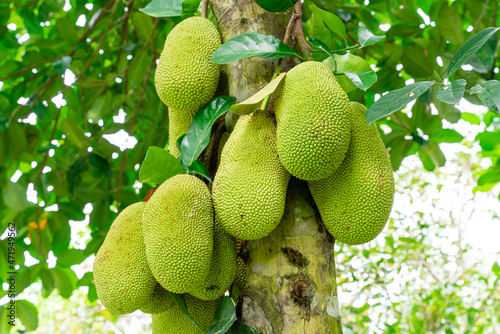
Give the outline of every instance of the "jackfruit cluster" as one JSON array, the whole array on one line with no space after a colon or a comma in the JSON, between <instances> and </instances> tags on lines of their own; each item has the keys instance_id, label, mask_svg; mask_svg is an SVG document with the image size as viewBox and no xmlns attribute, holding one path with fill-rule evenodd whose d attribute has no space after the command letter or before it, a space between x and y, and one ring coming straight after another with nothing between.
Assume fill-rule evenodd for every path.
<instances>
[{"instance_id":1,"label":"jackfruit cluster","mask_svg":"<svg viewBox=\"0 0 500 334\"><path fill-rule=\"evenodd\" d=\"M210 20L200 17L190 17L176 25L168 35L155 72L155 85L159 98L169 107L169 152L176 157L180 154L176 146L177 139L188 131L193 117L200 107L207 103L213 96L218 86L220 73L220 65L214 63L210 60L215 50L221 46L221 39L218 30Z\"/></svg>"}]
</instances>

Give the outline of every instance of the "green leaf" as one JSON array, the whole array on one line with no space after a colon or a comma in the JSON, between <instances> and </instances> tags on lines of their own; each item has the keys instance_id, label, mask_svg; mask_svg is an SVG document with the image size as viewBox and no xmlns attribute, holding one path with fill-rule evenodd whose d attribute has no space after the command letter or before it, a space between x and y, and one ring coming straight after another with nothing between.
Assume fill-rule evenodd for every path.
<instances>
[{"instance_id":1,"label":"green leaf","mask_svg":"<svg viewBox=\"0 0 500 334\"><path fill-rule=\"evenodd\" d=\"M63 251L58 255L57 256L57 265L59 266L68 268L72 266L72 265L79 264L84 261L87 257L84 253L82 249L68 249L64 251Z\"/></svg>"},{"instance_id":2,"label":"green leaf","mask_svg":"<svg viewBox=\"0 0 500 334\"><path fill-rule=\"evenodd\" d=\"M492 272L498 277L500 277L500 265L498 261L495 261L491 269Z\"/></svg>"},{"instance_id":3,"label":"green leaf","mask_svg":"<svg viewBox=\"0 0 500 334\"><path fill-rule=\"evenodd\" d=\"M472 113L463 112L461 113L461 117L464 121L468 122L473 125L480 125L480 117Z\"/></svg>"},{"instance_id":4,"label":"green leaf","mask_svg":"<svg viewBox=\"0 0 500 334\"><path fill-rule=\"evenodd\" d=\"M0 333L10 333L10 331L12 327L13 326L8 323L11 321L15 321L16 316L13 314L11 315L8 308L6 308L10 306L10 302L9 304L3 305L0 306Z\"/></svg>"},{"instance_id":5,"label":"green leaf","mask_svg":"<svg viewBox=\"0 0 500 334\"><path fill-rule=\"evenodd\" d=\"M236 320L233 324L229 331L226 333L231 334L259 334L258 331L251 327L238 320Z\"/></svg>"},{"instance_id":6,"label":"green leaf","mask_svg":"<svg viewBox=\"0 0 500 334\"><path fill-rule=\"evenodd\" d=\"M210 328L207 332L207 334L225 334L231 327L236 320L236 312L234 304L230 296L224 296L215 314L212 322L212 326Z\"/></svg>"},{"instance_id":7,"label":"green leaf","mask_svg":"<svg viewBox=\"0 0 500 334\"><path fill-rule=\"evenodd\" d=\"M67 268L62 268L56 265L51 271L53 278L55 286L59 291L60 295L64 298L69 298L72 294L76 286L77 278L75 273L71 269Z\"/></svg>"},{"instance_id":8,"label":"green leaf","mask_svg":"<svg viewBox=\"0 0 500 334\"><path fill-rule=\"evenodd\" d=\"M342 20L336 15L332 13L319 8L311 4L310 8L315 15L316 19L321 19L326 27L332 32L341 37L345 40L347 39L346 29L344 24Z\"/></svg>"},{"instance_id":9,"label":"green leaf","mask_svg":"<svg viewBox=\"0 0 500 334\"><path fill-rule=\"evenodd\" d=\"M182 12L182 2L185 0L153 0L145 7L138 10L148 15L155 17L174 17L181 16Z\"/></svg>"},{"instance_id":10,"label":"green leaf","mask_svg":"<svg viewBox=\"0 0 500 334\"><path fill-rule=\"evenodd\" d=\"M208 170L204 164L200 161L199 160L195 160L190 166L186 167L186 171L189 173L195 173L200 175L204 177L209 181L212 182L209 171Z\"/></svg>"},{"instance_id":11,"label":"green leaf","mask_svg":"<svg viewBox=\"0 0 500 334\"><path fill-rule=\"evenodd\" d=\"M462 19L461 15L458 12L455 4L449 5L447 3L443 3L440 7L438 14L437 21L437 27L441 35L452 44L459 45L463 43L464 38L463 34Z\"/></svg>"},{"instance_id":12,"label":"green leaf","mask_svg":"<svg viewBox=\"0 0 500 334\"><path fill-rule=\"evenodd\" d=\"M230 108L231 112L238 115L243 115L250 114L258 109L264 99L275 91L282 79L285 77L286 73L280 73L277 77L256 93L244 101L237 104L233 104Z\"/></svg>"},{"instance_id":13,"label":"green leaf","mask_svg":"<svg viewBox=\"0 0 500 334\"><path fill-rule=\"evenodd\" d=\"M431 158L433 163L436 165L441 167L445 165L446 161L446 159L438 144L434 142L429 142L429 145L425 146L421 146L419 149L429 157ZM434 170L432 169L427 169L430 170Z\"/></svg>"},{"instance_id":14,"label":"green leaf","mask_svg":"<svg viewBox=\"0 0 500 334\"><path fill-rule=\"evenodd\" d=\"M430 88L434 83L434 81L423 81L412 84L400 89L392 91L381 97L381 98L368 108L365 117L370 124L391 114L399 110L404 107L412 101L416 99Z\"/></svg>"},{"instance_id":15,"label":"green leaf","mask_svg":"<svg viewBox=\"0 0 500 334\"><path fill-rule=\"evenodd\" d=\"M434 163L430 157L424 151L422 146L420 146L418 151L419 155L419 157L425 169L429 171L433 171L435 168L436 167Z\"/></svg>"},{"instance_id":16,"label":"green leaf","mask_svg":"<svg viewBox=\"0 0 500 334\"><path fill-rule=\"evenodd\" d=\"M488 40L491 36L497 32L500 28L496 27L489 27L474 35L466 42L462 46L453 57L451 61L447 71L447 75L450 76L471 58Z\"/></svg>"},{"instance_id":17,"label":"green leaf","mask_svg":"<svg viewBox=\"0 0 500 334\"><path fill-rule=\"evenodd\" d=\"M170 294L183 313L189 318L196 328L197 328L202 332L203 332L199 326L190 314L187 308L184 295L182 294L178 294L170 292Z\"/></svg>"},{"instance_id":18,"label":"green leaf","mask_svg":"<svg viewBox=\"0 0 500 334\"><path fill-rule=\"evenodd\" d=\"M463 96L465 91L466 81L465 79L458 79L450 84L442 87L437 91L435 97L439 100L445 103L456 105L460 103L460 101Z\"/></svg>"},{"instance_id":19,"label":"green leaf","mask_svg":"<svg viewBox=\"0 0 500 334\"><path fill-rule=\"evenodd\" d=\"M214 52L211 60L218 64L227 64L242 59L254 57L258 57L266 59L276 59L286 57L295 56L300 57L292 48L274 36L257 33L243 33L232 38L227 41Z\"/></svg>"},{"instance_id":20,"label":"green leaf","mask_svg":"<svg viewBox=\"0 0 500 334\"><path fill-rule=\"evenodd\" d=\"M200 6L201 0L184 0L182 3L182 12L181 16L184 20L184 18L188 18L194 16L198 10L199 6Z\"/></svg>"},{"instance_id":21,"label":"green leaf","mask_svg":"<svg viewBox=\"0 0 500 334\"><path fill-rule=\"evenodd\" d=\"M500 145L500 132L481 132L483 133L479 133L476 137L475 140L479 140L479 143L481 147L484 151L493 151L496 147Z\"/></svg>"},{"instance_id":22,"label":"green leaf","mask_svg":"<svg viewBox=\"0 0 500 334\"><path fill-rule=\"evenodd\" d=\"M27 331L34 331L38 326L38 311L36 307L31 303L25 300L16 300L16 314L19 319Z\"/></svg>"},{"instance_id":23,"label":"green leaf","mask_svg":"<svg viewBox=\"0 0 500 334\"><path fill-rule=\"evenodd\" d=\"M375 43L385 38L385 35L375 35L367 29L361 27L358 31L358 39L360 47L365 47Z\"/></svg>"},{"instance_id":24,"label":"green leaf","mask_svg":"<svg viewBox=\"0 0 500 334\"><path fill-rule=\"evenodd\" d=\"M266 10L270 12L282 12L293 6L298 0L254 0L259 6Z\"/></svg>"},{"instance_id":25,"label":"green leaf","mask_svg":"<svg viewBox=\"0 0 500 334\"><path fill-rule=\"evenodd\" d=\"M478 180L478 185L481 186L492 183L493 184L500 182L500 174L495 173L491 172L490 172L483 174Z\"/></svg>"},{"instance_id":26,"label":"green leaf","mask_svg":"<svg viewBox=\"0 0 500 334\"><path fill-rule=\"evenodd\" d=\"M132 64L128 72L130 85L132 87L136 87L140 86L143 82L145 77L145 73L147 73L147 71L151 57L145 50L135 56L139 58Z\"/></svg>"},{"instance_id":27,"label":"green leaf","mask_svg":"<svg viewBox=\"0 0 500 334\"><path fill-rule=\"evenodd\" d=\"M437 143L458 143L462 141L464 137L459 133L456 131L452 129L442 129L441 131L436 134L428 136L433 141Z\"/></svg>"},{"instance_id":28,"label":"green leaf","mask_svg":"<svg viewBox=\"0 0 500 334\"><path fill-rule=\"evenodd\" d=\"M2 198L5 204L12 210L17 212L21 212L33 204L27 200L26 194L27 190L22 186L20 184L11 182L12 181L7 181L4 185L2 191Z\"/></svg>"},{"instance_id":29,"label":"green leaf","mask_svg":"<svg viewBox=\"0 0 500 334\"><path fill-rule=\"evenodd\" d=\"M451 123L455 123L459 121L461 117L461 112L454 105L441 102L440 100L434 100L433 102L435 106L439 113L439 117L448 121Z\"/></svg>"},{"instance_id":30,"label":"green leaf","mask_svg":"<svg viewBox=\"0 0 500 334\"><path fill-rule=\"evenodd\" d=\"M329 57L322 62L335 73L342 72L368 72L372 71L370 65L367 61L360 57L352 54L348 54L342 55L335 54L333 58ZM338 75L337 79L339 83L346 92L347 93L353 90L357 87L347 76L342 75Z\"/></svg>"},{"instance_id":31,"label":"green leaf","mask_svg":"<svg viewBox=\"0 0 500 334\"><path fill-rule=\"evenodd\" d=\"M163 149L155 146L149 146L146 156L141 166L139 174L139 181L143 183L150 182L160 184L171 177L179 174L183 174L184 170L179 160Z\"/></svg>"},{"instance_id":32,"label":"green leaf","mask_svg":"<svg viewBox=\"0 0 500 334\"><path fill-rule=\"evenodd\" d=\"M69 141L82 150L86 150L87 143L87 139L84 134L82 127L75 121L71 119L63 119L61 123L61 130L66 136Z\"/></svg>"},{"instance_id":33,"label":"green leaf","mask_svg":"<svg viewBox=\"0 0 500 334\"><path fill-rule=\"evenodd\" d=\"M354 73L349 71L343 73L359 88L365 91L369 88L377 81L377 77L376 73L372 71L364 72L358 72Z\"/></svg>"},{"instance_id":34,"label":"green leaf","mask_svg":"<svg viewBox=\"0 0 500 334\"><path fill-rule=\"evenodd\" d=\"M321 40L313 38L314 37L306 37L306 38L310 45L323 51L331 57L333 58L335 57L330 48L324 43Z\"/></svg>"},{"instance_id":35,"label":"green leaf","mask_svg":"<svg viewBox=\"0 0 500 334\"><path fill-rule=\"evenodd\" d=\"M54 61L52 65L54 69L59 75L63 75L68 68L70 67L72 60L73 59L69 56L62 56L64 57L58 59Z\"/></svg>"},{"instance_id":36,"label":"green leaf","mask_svg":"<svg viewBox=\"0 0 500 334\"><path fill-rule=\"evenodd\" d=\"M491 80L478 84L471 88L470 93L473 94L478 94L479 98L480 98L484 105L494 112L499 113L500 107L500 82L496 80Z\"/></svg>"},{"instance_id":37,"label":"green leaf","mask_svg":"<svg viewBox=\"0 0 500 334\"><path fill-rule=\"evenodd\" d=\"M107 177L110 177L112 174L110 165L108 161L102 157L98 155L93 153L89 153L89 162L91 166L95 168L102 174Z\"/></svg>"},{"instance_id":38,"label":"green leaf","mask_svg":"<svg viewBox=\"0 0 500 334\"><path fill-rule=\"evenodd\" d=\"M189 130L182 139L180 150L181 154L181 162L184 167L190 166L200 155L207 146L210 141L211 131L213 125L217 119L227 112L236 101L236 97L229 97L221 96L213 99L208 103L199 109L193 118Z\"/></svg>"}]
</instances>

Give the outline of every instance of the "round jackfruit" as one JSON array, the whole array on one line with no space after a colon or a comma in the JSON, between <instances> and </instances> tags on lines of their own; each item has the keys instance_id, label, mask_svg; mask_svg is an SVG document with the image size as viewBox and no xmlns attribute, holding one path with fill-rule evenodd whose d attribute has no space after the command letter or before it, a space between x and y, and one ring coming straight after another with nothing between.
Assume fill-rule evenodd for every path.
<instances>
[{"instance_id":1,"label":"round jackfruit","mask_svg":"<svg viewBox=\"0 0 500 334\"><path fill-rule=\"evenodd\" d=\"M168 107L194 114L198 109L212 98L218 86L220 71L220 65L214 63L210 60L215 50L221 46L221 39L218 30L210 20L200 17L191 17L176 25L168 35L155 73L155 84L157 92L160 98Z\"/></svg>"},{"instance_id":2,"label":"round jackfruit","mask_svg":"<svg viewBox=\"0 0 500 334\"><path fill-rule=\"evenodd\" d=\"M281 162L288 171L297 178L309 181L322 179L333 173L343 160L349 145L351 120L346 107L348 97L339 84L331 70L321 62L309 61L300 64L289 71L274 94L273 101L277 122L277 148Z\"/></svg>"},{"instance_id":3,"label":"round jackfruit","mask_svg":"<svg viewBox=\"0 0 500 334\"><path fill-rule=\"evenodd\" d=\"M221 161L213 182L212 193L216 217L227 232L237 238L247 240L253 240L261 238L267 235L279 224L284 212L287 187L290 175L281 164L276 149L276 127L273 115L269 111L259 111L240 117L233 131L223 148Z\"/></svg>"},{"instance_id":4,"label":"round jackfruit","mask_svg":"<svg viewBox=\"0 0 500 334\"><path fill-rule=\"evenodd\" d=\"M152 315L152 334L198 334L202 333L181 310L176 304L161 313ZM185 294L186 305L189 313L204 332L208 331L211 326L213 318L218 307L220 305L221 299L210 301L201 300L187 294Z\"/></svg>"},{"instance_id":5,"label":"round jackfruit","mask_svg":"<svg viewBox=\"0 0 500 334\"><path fill-rule=\"evenodd\" d=\"M215 223L213 253L210 266L210 271L204 280L194 289L189 291L189 294L195 297L205 300L214 300L222 297L229 288L233 281L236 270L236 239L225 231L216 218Z\"/></svg>"},{"instance_id":6,"label":"round jackfruit","mask_svg":"<svg viewBox=\"0 0 500 334\"><path fill-rule=\"evenodd\" d=\"M169 144L168 149L170 154L176 157L180 156L180 152L177 147L177 141L179 137L183 135L189 131L190 125L194 116L194 113L187 112L180 110L169 108L168 112L169 116Z\"/></svg>"},{"instance_id":7,"label":"round jackfruit","mask_svg":"<svg viewBox=\"0 0 500 334\"><path fill-rule=\"evenodd\" d=\"M165 290L158 282L155 287L148 303L140 309L142 312L150 314L157 314L165 311L166 309L175 304L175 302L169 291Z\"/></svg>"},{"instance_id":8,"label":"round jackfruit","mask_svg":"<svg viewBox=\"0 0 500 334\"><path fill-rule=\"evenodd\" d=\"M213 248L214 214L210 192L205 184L193 175L181 174L168 179L156 190L147 203L143 215L143 228L147 259L150 268L157 282L161 284L166 290L176 293L184 293L191 290L204 279L209 271Z\"/></svg>"},{"instance_id":9,"label":"round jackfruit","mask_svg":"<svg viewBox=\"0 0 500 334\"><path fill-rule=\"evenodd\" d=\"M142 215L146 202L138 202L127 207L117 216L96 256L93 270L97 295L104 306L112 312L119 314L131 313L145 305L153 292L156 282L148 266L142 230Z\"/></svg>"},{"instance_id":10,"label":"round jackfruit","mask_svg":"<svg viewBox=\"0 0 500 334\"><path fill-rule=\"evenodd\" d=\"M362 104L350 102L348 108L352 116L352 139L345 160L335 172L325 179L308 183L313 198L318 208L327 230L338 240L344 243L352 245L362 244L374 239L383 229L389 217L393 203L394 193L394 183L393 172L389 156L375 124L369 125L365 118L366 109Z\"/></svg>"}]
</instances>

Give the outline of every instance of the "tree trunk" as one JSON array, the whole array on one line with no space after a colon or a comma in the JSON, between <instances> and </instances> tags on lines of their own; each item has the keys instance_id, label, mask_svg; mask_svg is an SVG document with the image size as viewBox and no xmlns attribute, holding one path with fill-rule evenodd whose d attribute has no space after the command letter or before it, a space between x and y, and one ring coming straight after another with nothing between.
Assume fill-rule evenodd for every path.
<instances>
[{"instance_id":1,"label":"tree trunk","mask_svg":"<svg viewBox=\"0 0 500 334\"><path fill-rule=\"evenodd\" d=\"M279 226L267 237L246 243L247 288L239 295L237 308L239 316L243 322L257 329L261 333L291 333L327 333L342 334L338 302L332 237L326 231L315 208L306 183L292 177L288 189L285 213ZM210 5L216 17L224 41L244 32L256 32L273 35L283 40L287 24L292 12L273 14L262 9L252 0L211 0ZM275 69L277 61L257 58L250 58L227 65L229 93L241 102L269 82ZM236 116L226 118L226 124L236 122Z\"/></svg>"}]
</instances>

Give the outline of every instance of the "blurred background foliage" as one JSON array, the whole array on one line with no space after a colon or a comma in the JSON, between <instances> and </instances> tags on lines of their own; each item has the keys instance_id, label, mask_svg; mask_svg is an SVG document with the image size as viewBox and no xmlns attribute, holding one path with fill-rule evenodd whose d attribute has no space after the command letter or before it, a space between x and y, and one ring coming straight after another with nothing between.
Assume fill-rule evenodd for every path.
<instances>
[{"instance_id":1,"label":"blurred background foliage","mask_svg":"<svg viewBox=\"0 0 500 334\"><path fill-rule=\"evenodd\" d=\"M147 321L139 314L119 318L110 314L98 303L92 279L93 256L100 246L118 211L142 198L154 184L138 183L138 169L149 146L165 147L168 142L168 120L166 110L156 95L153 78L155 66L167 34L182 17L153 18L139 12L150 0L50 0L0 1L0 234L12 220L17 228L16 249L18 309L19 329L44 333L55 323L76 333L147 331ZM481 245L462 237L470 223L485 219L498 226L498 212L474 219L451 213L453 208L477 203L486 196L493 207L477 209L487 211L497 206L500 177L500 120L498 114L483 107L481 101L468 90L478 83L499 78L498 38L495 34L471 60L450 78L467 80L466 94L459 107L439 101L434 88L406 108L378 122L396 174L399 193L390 225L381 238L365 247L336 246L341 294L343 312L346 332L407 333L499 333L500 294L494 289L500 274L497 250L472 251ZM387 38L365 48L352 50L342 59L353 68L376 71L379 80L366 92L356 89L349 92L350 97L369 106L384 93L420 80L441 80L453 55L469 37L487 27L498 26L498 0L477 1L387 0L305 0L304 5L304 30L306 35L320 39L333 50L341 50L356 43L359 26ZM4 233L0 245L0 280L3 284L0 304L7 303L7 241ZM335 33L338 24L333 14L346 28L345 39ZM5 308L1 308L0 332L7 331ZM441 193L450 184L455 184L458 194ZM440 207L438 203L443 196L451 198L452 202ZM450 144L455 148L451 154L446 151ZM421 200L429 204L418 210ZM479 232L489 235L488 227Z\"/></svg>"}]
</instances>

